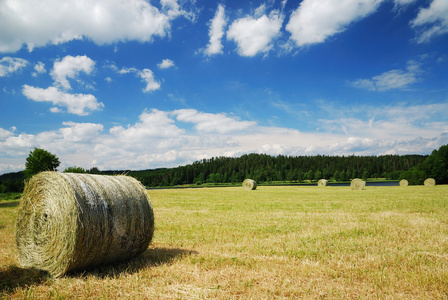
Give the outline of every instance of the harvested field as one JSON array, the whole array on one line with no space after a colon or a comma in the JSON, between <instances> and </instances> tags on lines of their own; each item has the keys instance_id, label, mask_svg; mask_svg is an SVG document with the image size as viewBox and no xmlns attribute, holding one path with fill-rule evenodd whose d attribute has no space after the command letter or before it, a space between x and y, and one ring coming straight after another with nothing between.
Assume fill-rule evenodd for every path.
<instances>
[{"instance_id":1,"label":"harvested field","mask_svg":"<svg viewBox=\"0 0 448 300\"><path fill-rule=\"evenodd\" d=\"M128 262L94 268L86 272L72 273L56 279L38 271L19 268L15 243L14 226L17 216L17 206L0 202L0 298L59 298L70 299L81 298L190 299L262 299L329 298L368 299L389 298L444 299L448 294L448 186L438 185L430 189L423 186L395 187L370 187L358 194L346 187L259 187L249 194L240 187L166 190L149 190L156 222L153 242L142 255Z\"/></svg>"}]
</instances>

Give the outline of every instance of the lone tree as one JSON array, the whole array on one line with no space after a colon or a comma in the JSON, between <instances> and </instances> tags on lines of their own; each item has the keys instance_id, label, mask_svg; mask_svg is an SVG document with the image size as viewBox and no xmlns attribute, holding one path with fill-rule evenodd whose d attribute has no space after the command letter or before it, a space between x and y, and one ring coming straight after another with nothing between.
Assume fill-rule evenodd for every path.
<instances>
[{"instance_id":1,"label":"lone tree","mask_svg":"<svg viewBox=\"0 0 448 300\"><path fill-rule=\"evenodd\" d=\"M59 159L53 154L43 149L38 148L34 148L34 150L30 152L25 164L26 168L24 172L26 178L29 178L38 173L44 171L51 171L55 170L60 164Z\"/></svg>"}]
</instances>

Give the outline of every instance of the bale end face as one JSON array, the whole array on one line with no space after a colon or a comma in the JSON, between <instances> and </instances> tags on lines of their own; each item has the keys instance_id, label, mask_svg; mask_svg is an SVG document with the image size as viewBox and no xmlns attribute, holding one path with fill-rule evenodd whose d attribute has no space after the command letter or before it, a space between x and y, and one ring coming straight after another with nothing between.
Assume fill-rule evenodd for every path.
<instances>
[{"instance_id":1,"label":"bale end face","mask_svg":"<svg viewBox=\"0 0 448 300\"><path fill-rule=\"evenodd\" d=\"M352 180L350 186L352 190L364 190L364 189L366 185L365 181L364 181L360 179L356 178Z\"/></svg>"},{"instance_id":2,"label":"bale end face","mask_svg":"<svg viewBox=\"0 0 448 300\"><path fill-rule=\"evenodd\" d=\"M401 181L400 179L399 186L405 187L408 186L409 183L408 182L406 179L402 179Z\"/></svg>"},{"instance_id":3,"label":"bale end face","mask_svg":"<svg viewBox=\"0 0 448 300\"><path fill-rule=\"evenodd\" d=\"M427 186L432 187L436 185L436 181L432 178L428 178L424 181L424 185Z\"/></svg>"},{"instance_id":4,"label":"bale end face","mask_svg":"<svg viewBox=\"0 0 448 300\"><path fill-rule=\"evenodd\" d=\"M323 187L328 186L328 181L325 179L320 179L317 184L319 187Z\"/></svg>"},{"instance_id":5,"label":"bale end face","mask_svg":"<svg viewBox=\"0 0 448 300\"><path fill-rule=\"evenodd\" d=\"M247 179L245 180L244 180L242 185L245 190L255 190L257 187L257 185L255 181L251 179Z\"/></svg>"}]
</instances>

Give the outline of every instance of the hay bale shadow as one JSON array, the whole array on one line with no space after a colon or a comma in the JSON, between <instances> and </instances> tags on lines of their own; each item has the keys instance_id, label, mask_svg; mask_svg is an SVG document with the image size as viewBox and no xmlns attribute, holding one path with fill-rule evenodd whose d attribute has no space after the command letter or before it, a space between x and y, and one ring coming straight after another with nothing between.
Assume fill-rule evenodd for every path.
<instances>
[{"instance_id":1,"label":"hay bale shadow","mask_svg":"<svg viewBox=\"0 0 448 300\"><path fill-rule=\"evenodd\" d=\"M66 274L67 277L76 277L93 276L100 279L112 276L112 277L124 274L130 274L135 273L143 269L165 265L174 263L176 259L191 255L197 255L198 252L190 250L174 248L153 248L149 247L145 252L138 256L127 261L119 262L111 264L97 266L95 267L80 271L76 271Z\"/></svg>"},{"instance_id":2,"label":"hay bale shadow","mask_svg":"<svg viewBox=\"0 0 448 300\"><path fill-rule=\"evenodd\" d=\"M128 261L112 264L104 265L81 271L73 272L65 275L65 277L74 278L78 277L93 276L99 279L125 274L131 274L143 269L169 264L172 264L176 259L191 255L198 255L196 251L174 248L148 248L144 253ZM5 270L0 270L0 298L4 295L11 293L18 288L42 284L53 278L48 272L42 270L21 268L15 265L11 265Z\"/></svg>"},{"instance_id":3,"label":"hay bale shadow","mask_svg":"<svg viewBox=\"0 0 448 300\"><path fill-rule=\"evenodd\" d=\"M49 273L45 271L33 269L29 269L21 268L15 265L11 265L5 270L0 270L0 298L3 293L9 294L17 288L43 283L49 279L50 277Z\"/></svg>"}]
</instances>

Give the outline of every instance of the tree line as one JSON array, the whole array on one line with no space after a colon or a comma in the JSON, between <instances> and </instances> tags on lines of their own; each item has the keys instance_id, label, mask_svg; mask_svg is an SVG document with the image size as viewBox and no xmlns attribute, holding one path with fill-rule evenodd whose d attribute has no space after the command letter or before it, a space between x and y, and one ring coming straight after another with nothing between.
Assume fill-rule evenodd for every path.
<instances>
[{"instance_id":1,"label":"tree line","mask_svg":"<svg viewBox=\"0 0 448 300\"><path fill-rule=\"evenodd\" d=\"M258 183L281 182L293 182L316 181L323 178L336 181L345 181L355 178L361 178L366 179L371 177L393 179L398 180L402 173L411 169L424 162L427 156L421 155L409 155L361 156L325 156L321 155L313 156L272 156L264 154L248 154L237 158L231 157L217 157L201 160L188 165L174 168L166 168L154 170L130 171L129 175L133 176L149 187L180 185L184 184L225 183L238 183L249 177Z\"/></svg>"},{"instance_id":2,"label":"tree line","mask_svg":"<svg viewBox=\"0 0 448 300\"><path fill-rule=\"evenodd\" d=\"M126 174L134 177L148 187L175 186L189 184L212 184L239 183L248 177L259 183L316 181L320 179L339 181L346 181L356 178L383 178L393 180L407 179L411 185L420 184L428 177L434 178L438 184L448 184L448 144L434 151L429 155L339 156L318 155L314 156L272 156L264 154L247 154L240 157L215 157L208 159L203 159L187 165L173 168L164 168L135 171L128 170L102 171L95 167L88 169L80 167L67 167L64 172L112 175L117 174ZM24 185L24 180L41 171L50 170L56 170L60 163L56 156L43 149L35 148L27 158L24 171L0 175L0 192L22 192Z\"/></svg>"}]
</instances>

